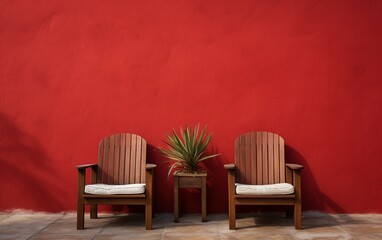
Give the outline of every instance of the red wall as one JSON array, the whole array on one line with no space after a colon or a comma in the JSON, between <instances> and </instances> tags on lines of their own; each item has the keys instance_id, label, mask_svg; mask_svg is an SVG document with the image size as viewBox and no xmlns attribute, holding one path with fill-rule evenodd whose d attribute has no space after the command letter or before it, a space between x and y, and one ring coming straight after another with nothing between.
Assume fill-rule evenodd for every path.
<instances>
[{"instance_id":1,"label":"red wall","mask_svg":"<svg viewBox=\"0 0 382 240\"><path fill-rule=\"evenodd\" d=\"M210 213L227 211L226 173L222 164L233 162L234 140L239 134L252 130L273 131L283 136L287 144L287 161L306 165L303 174L303 209L353 213L375 212L382 213L381 143L382 129L382 66L382 1L193 1L27 1L0 1L0 170L0 211L19 208L53 212L75 210L77 179L75 164L96 162L98 141L105 136L117 132L132 132L142 135L150 144L148 160L157 164L155 183L155 206L158 212L172 212L172 179L167 180L167 165L153 148L163 145L164 133L183 125L199 123L207 124L210 131L214 132L211 148L222 155L205 165L210 170L208 192L208 209ZM188 203L186 212L199 211L198 195L187 192Z\"/></svg>"}]
</instances>

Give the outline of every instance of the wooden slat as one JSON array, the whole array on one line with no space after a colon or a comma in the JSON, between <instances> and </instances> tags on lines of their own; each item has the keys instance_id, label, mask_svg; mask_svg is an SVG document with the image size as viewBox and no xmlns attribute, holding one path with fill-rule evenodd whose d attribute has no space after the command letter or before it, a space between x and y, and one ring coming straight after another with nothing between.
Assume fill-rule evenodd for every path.
<instances>
[{"instance_id":1,"label":"wooden slat","mask_svg":"<svg viewBox=\"0 0 382 240\"><path fill-rule=\"evenodd\" d=\"M263 184L263 171L262 150L262 137L260 133L256 133L257 145L257 183L255 183L260 185Z\"/></svg>"},{"instance_id":2,"label":"wooden slat","mask_svg":"<svg viewBox=\"0 0 382 240\"><path fill-rule=\"evenodd\" d=\"M109 138L105 138L104 141L104 146L103 163L103 172L102 183L107 183L108 181L109 176L108 171L109 161L108 163L109 153Z\"/></svg>"},{"instance_id":3,"label":"wooden slat","mask_svg":"<svg viewBox=\"0 0 382 240\"><path fill-rule=\"evenodd\" d=\"M279 143L279 136L276 134L274 134L273 143L274 149L273 147L274 154L273 152L274 156L275 178L275 183L280 183L280 166Z\"/></svg>"},{"instance_id":4,"label":"wooden slat","mask_svg":"<svg viewBox=\"0 0 382 240\"><path fill-rule=\"evenodd\" d=\"M115 198L145 198L145 194L117 194L110 196L112 195L107 195L89 194L84 194L84 198L98 198L102 199Z\"/></svg>"},{"instance_id":5,"label":"wooden slat","mask_svg":"<svg viewBox=\"0 0 382 240\"><path fill-rule=\"evenodd\" d=\"M137 136L133 134L131 136L131 144L130 167L129 176L130 174L129 183L134 183L135 179L135 175L136 161L136 154Z\"/></svg>"},{"instance_id":6,"label":"wooden slat","mask_svg":"<svg viewBox=\"0 0 382 240\"><path fill-rule=\"evenodd\" d=\"M124 184L125 167L126 151L126 135L128 134L120 134L120 140L119 157L119 171L118 184Z\"/></svg>"},{"instance_id":7,"label":"wooden slat","mask_svg":"<svg viewBox=\"0 0 382 240\"><path fill-rule=\"evenodd\" d=\"M235 144L235 162L236 166L237 166L235 170L236 174L236 181L239 182L240 182L241 179L240 178L239 170L238 169L240 165L240 137L238 137L237 139L236 137Z\"/></svg>"},{"instance_id":8,"label":"wooden slat","mask_svg":"<svg viewBox=\"0 0 382 240\"><path fill-rule=\"evenodd\" d=\"M244 152L243 156L244 158L245 168L243 168L245 172L245 183L250 184L251 182L251 165L250 150L251 142L250 133L246 133L248 134L245 134L243 152Z\"/></svg>"},{"instance_id":9,"label":"wooden slat","mask_svg":"<svg viewBox=\"0 0 382 240\"><path fill-rule=\"evenodd\" d=\"M280 182L285 182L285 155L284 146L284 142L283 138L280 137L279 140L279 144L280 160Z\"/></svg>"},{"instance_id":10,"label":"wooden slat","mask_svg":"<svg viewBox=\"0 0 382 240\"><path fill-rule=\"evenodd\" d=\"M281 183L285 182L285 167L284 144L284 140L277 134L266 132L250 132L238 136L235 141L235 153L236 175L236 181L241 183L250 184L266 184Z\"/></svg>"},{"instance_id":11,"label":"wooden slat","mask_svg":"<svg viewBox=\"0 0 382 240\"><path fill-rule=\"evenodd\" d=\"M113 169L114 175L112 184L119 184L120 165L120 147L121 134L115 134L114 151L114 171Z\"/></svg>"},{"instance_id":12,"label":"wooden slat","mask_svg":"<svg viewBox=\"0 0 382 240\"><path fill-rule=\"evenodd\" d=\"M273 198L269 199L255 198L236 198L235 200L235 204L238 205L294 205L295 203L295 199L293 198Z\"/></svg>"},{"instance_id":13,"label":"wooden slat","mask_svg":"<svg viewBox=\"0 0 382 240\"><path fill-rule=\"evenodd\" d=\"M237 164L239 166L237 169L236 176L237 174L237 181L245 183L245 160L244 156L245 148L244 142L245 144L245 137L246 136L242 135L237 139L237 146L238 150L236 158Z\"/></svg>"},{"instance_id":14,"label":"wooden slat","mask_svg":"<svg viewBox=\"0 0 382 240\"><path fill-rule=\"evenodd\" d=\"M146 169L147 143L143 138L135 134L122 133L120 134L115 134L104 138L99 145L99 165L100 172L98 181L101 183L110 184L144 183L146 180Z\"/></svg>"},{"instance_id":15,"label":"wooden slat","mask_svg":"<svg viewBox=\"0 0 382 240\"><path fill-rule=\"evenodd\" d=\"M136 158L135 164L136 162L135 170L135 174L134 183L139 183L141 178L141 160L142 154L141 156L142 148L142 141L141 137L137 136L136 139Z\"/></svg>"},{"instance_id":16,"label":"wooden slat","mask_svg":"<svg viewBox=\"0 0 382 240\"><path fill-rule=\"evenodd\" d=\"M109 162L108 166L109 178L107 182L109 184L113 184L114 180L114 146L115 136L113 135L111 136L110 137L110 142L109 155L108 162Z\"/></svg>"},{"instance_id":17,"label":"wooden slat","mask_svg":"<svg viewBox=\"0 0 382 240\"><path fill-rule=\"evenodd\" d=\"M267 133L263 132L261 132L262 144L262 154L263 172L263 184L267 184L269 183L268 164L268 152L267 147L268 149L267 142Z\"/></svg>"},{"instance_id":18,"label":"wooden slat","mask_svg":"<svg viewBox=\"0 0 382 240\"><path fill-rule=\"evenodd\" d=\"M273 140L273 133L268 133L267 136L268 155L268 183L270 184L274 184L275 182L275 176L274 157L273 153L274 149Z\"/></svg>"},{"instance_id":19,"label":"wooden slat","mask_svg":"<svg viewBox=\"0 0 382 240\"><path fill-rule=\"evenodd\" d=\"M243 194L239 194L241 195L235 195L235 198L239 199L240 198L249 198L256 199L254 198L263 199L272 199L276 198L285 199L295 198L295 194L289 194L271 195L259 195L247 194L249 195Z\"/></svg>"},{"instance_id":20,"label":"wooden slat","mask_svg":"<svg viewBox=\"0 0 382 240\"><path fill-rule=\"evenodd\" d=\"M251 134L250 132L251 144L250 150L251 156L251 168L250 166L251 172L251 180L250 184L256 184L256 176L257 178L256 169L257 165L256 152L256 134L252 132Z\"/></svg>"},{"instance_id":21,"label":"wooden slat","mask_svg":"<svg viewBox=\"0 0 382 240\"><path fill-rule=\"evenodd\" d=\"M130 163L131 155L131 136L129 133L127 136L126 134L126 139L125 146L126 150L125 157L125 171L124 184L126 184L130 183L130 171L131 167Z\"/></svg>"},{"instance_id":22,"label":"wooden slat","mask_svg":"<svg viewBox=\"0 0 382 240\"><path fill-rule=\"evenodd\" d=\"M141 171L141 177L140 181L141 183L145 183L146 181L146 175L145 177L146 171L145 169L146 165L147 148L147 143L142 137L142 143L141 160L142 164Z\"/></svg>"},{"instance_id":23,"label":"wooden slat","mask_svg":"<svg viewBox=\"0 0 382 240\"><path fill-rule=\"evenodd\" d=\"M241 166L239 171L240 171L241 182L246 183L246 167L245 150L246 147L245 142L245 135L242 135L240 138L240 156L241 162L240 160Z\"/></svg>"},{"instance_id":24,"label":"wooden slat","mask_svg":"<svg viewBox=\"0 0 382 240\"><path fill-rule=\"evenodd\" d=\"M121 197L117 197L119 196L114 194L112 198L88 198L84 198L84 204L96 204L115 205L145 205L146 203L145 195L142 197L135 195L129 195L131 196L122 195Z\"/></svg>"},{"instance_id":25,"label":"wooden slat","mask_svg":"<svg viewBox=\"0 0 382 240\"><path fill-rule=\"evenodd\" d=\"M98 176L97 182L102 182L103 168L102 169L103 163L103 154L104 150L103 146L103 142L102 140L99 144L98 153L98 162L99 166L98 168L98 172L97 176Z\"/></svg>"},{"instance_id":26,"label":"wooden slat","mask_svg":"<svg viewBox=\"0 0 382 240\"><path fill-rule=\"evenodd\" d=\"M243 177L241 166L242 166L242 162L241 164L242 159L241 154L242 150L241 135L237 140L237 147L238 151L237 154L237 165L241 167L239 167L236 170L237 181L240 182L244 181L243 180L242 175Z\"/></svg>"}]
</instances>

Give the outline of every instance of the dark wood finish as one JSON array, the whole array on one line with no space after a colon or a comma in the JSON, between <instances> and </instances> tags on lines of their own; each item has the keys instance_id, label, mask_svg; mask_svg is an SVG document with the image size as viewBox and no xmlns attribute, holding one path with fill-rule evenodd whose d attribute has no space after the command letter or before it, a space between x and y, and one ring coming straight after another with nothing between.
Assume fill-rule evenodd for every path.
<instances>
[{"instance_id":1,"label":"dark wood finish","mask_svg":"<svg viewBox=\"0 0 382 240\"><path fill-rule=\"evenodd\" d=\"M152 229L152 217L153 171L156 166L155 164L146 164L146 159L147 143L143 138L135 134L125 133L119 133L107 137L100 141L98 155L98 164L87 164L77 166L78 174L78 193L77 216L77 229L84 229L84 208L86 204L91 206L90 214L92 218L97 218L97 205L145 205L145 226L147 230ZM84 193L87 168L91 168L91 183L116 184L146 183L146 189L144 194L121 194L109 195L87 194Z\"/></svg>"},{"instance_id":2,"label":"dark wood finish","mask_svg":"<svg viewBox=\"0 0 382 240\"><path fill-rule=\"evenodd\" d=\"M179 220L179 189L184 188L200 188L201 190L201 202L202 218L202 222L206 222L206 183L207 173L192 174L188 174L180 173L178 174L174 174L174 222L178 222Z\"/></svg>"},{"instance_id":3,"label":"dark wood finish","mask_svg":"<svg viewBox=\"0 0 382 240\"><path fill-rule=\"evenodd\" d=\"M300 170L304 167L297 164L285 164L284 139L275 133L265 132L248 132L238 137L235 141L235 164L226 164L224 166L228 173L228 188L229 220L229 229L236 229L236 205L285 205L294 207L294 220L296 229L301 229L301 181ZM290 182L294 187L294 194L284 195L236 195L235 182L246 184L258 185Z\"/></svg>"},{"instance_id":4,"label":"dark wood finish","mask_svg":"<svg viewBox=\"0 0 382 240\"><path fill-rule=\"evenodd\" d=\"M228 169L228 190L229 216L229 229L235 229L236 227L236 213L235 194L235 167L226 168Z\"/></svg>"},{"instance_id":5,"label":"dark wood finish","mask_svg":"<svg viewBox=\"0 0 382 240\"><path fill-rule=\"evenodd\" d=\"M235 164L226 164L225 163L224 168L228 170L229 169L235 169Z\"/></svg>"},{"instance_id":6,"label":"dark wood finish","mask_svg":"<svg viewBox=\"0 0 382 240\"><path fill-rule=\"evenodd\" d=\"M248 195L240 194L235 196L235 199L247 198L262 199L271 199L269 198L276 199L286 199L295 198L295 194L277 195Z\"/></svg>"}]
</instances>

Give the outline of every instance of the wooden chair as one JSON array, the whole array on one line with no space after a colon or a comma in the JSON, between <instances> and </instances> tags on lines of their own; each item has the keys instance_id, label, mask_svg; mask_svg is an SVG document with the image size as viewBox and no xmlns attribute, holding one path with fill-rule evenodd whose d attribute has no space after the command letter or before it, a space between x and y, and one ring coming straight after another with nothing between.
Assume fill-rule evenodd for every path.
<instances>
[{"instance_id":1,"label":"wooden chair","mask_svg":"<svg viewBox=\"0 0 382 240\"><path fill-rule=\"evenodd\" d=\"M77 166L78 172L78 195L77 218L77 229L84 229L84 209L85 205L91 205L90 214L90 218L97 218L97 204L108 205L145 205L145 226L147 230L152 229L152 206L153 184L153 169L157 166L154 164L146 164L146 150L147 146L146 142L142 137L135 134L125 133L120 133L109 136L100 141L99 145L98 160L98 164L89 164ZM91 167L91 184L100 183L110 185L121 185L139 183L145 183L145 189L139 194L93 194L85 193L86 169Z\"/></svg>"},{"instance_id":2,"label":"wooden chair","mask_svg":"<svg viewBox=\"0 0 382 240\"><path fill-rule=\"evenodd\" d=\"M281 205L294 206L294 223L296 229L301 229L301 191L300 170L304 167L297 164L285 164L284 143L283 138L274 133L264 132L248 132L238 137L235 141L235 164L228 164L224 165L228 172L228 189L229 211L229 229L236 229L236 205ZM293 185L292 190L294 186L294 193L290 194L263 195L245 194L237 194L235 183L255 185L260 185L280 183L289 183Z\"/></svg>"}]
</instances>

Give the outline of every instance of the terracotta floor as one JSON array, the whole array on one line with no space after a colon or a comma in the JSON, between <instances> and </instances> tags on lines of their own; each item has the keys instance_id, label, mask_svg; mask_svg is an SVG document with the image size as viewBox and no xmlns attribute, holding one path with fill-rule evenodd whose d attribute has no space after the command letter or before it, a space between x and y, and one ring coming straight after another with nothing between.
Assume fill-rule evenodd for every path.
<instances>
[{"instance_id":1,"label":"terracotta floor","mask_svg":"<svg viewBox=\"0 0 382 240\"><path fill-rule=\"evenodd\" d=\"M172 223L172 214L157 214L153 221L154 230L148 231L144 230L144 218L142 214L128 215L114 215L100 214L100 219L90 220L87 215L85 222L86 230L76 231L76 217L74 213L53 214L39 213L0 213L0 239L51 239L55 240L66 239L182 239L357 239L361 240L368 239L382 239L382 214L362 214L342 215L338 214L332 215L313 212L303 212L303 230L295 231L293 224L293 220L284 218L281 213L251 214L239 215L237 222L238 229L233 231L228 229L227 214L207 215L208 221L201 223L201 216L196 214L182 216L179 223Z\"/></svg>"}]
</instances>

